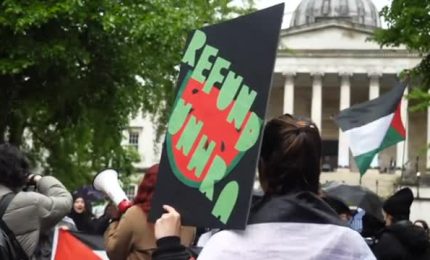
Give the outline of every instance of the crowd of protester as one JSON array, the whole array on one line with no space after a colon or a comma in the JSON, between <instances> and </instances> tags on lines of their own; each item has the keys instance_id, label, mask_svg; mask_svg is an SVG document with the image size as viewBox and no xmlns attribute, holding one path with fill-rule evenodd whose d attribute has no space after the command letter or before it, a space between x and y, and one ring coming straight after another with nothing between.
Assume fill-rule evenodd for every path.
<instances>
[{"instance_id":1,"label":"crowd of protester","mask_svg":"<svg viewBox=\"0 0 430 260\"><path fill-rule=\"evenodd\" d=\"M0 259L49 259L54 226L95 235L104 235L106 253L110 259L152 259L156 260L207 259L374 259L390 260L430 259L429 227L424 220L410 221L410 208L414 198L410 188L401 189L386 200L383 205L384 221L378 219L359 208L351 210L342 199L324 194L320 189L321 138L317 126L308 119L285 115L270 120L265 127L258 166L260 183L264 194L253 201L246 230L210 230L201 236L203 228L181 226L181 215L172 206L164 205L165 213L153 224L147 220L158 174L158 164L150 168L139 185L137 194L132 205L122 216L113 204L108 204L103 215L97 218L93 215L90 201L78 192L71 194L55 177L30 174L30 164L24 153L12 145L0 144L0 214L1 218ZM195 245L202 247L196 251Z\"/></svg>"}]
</instances>

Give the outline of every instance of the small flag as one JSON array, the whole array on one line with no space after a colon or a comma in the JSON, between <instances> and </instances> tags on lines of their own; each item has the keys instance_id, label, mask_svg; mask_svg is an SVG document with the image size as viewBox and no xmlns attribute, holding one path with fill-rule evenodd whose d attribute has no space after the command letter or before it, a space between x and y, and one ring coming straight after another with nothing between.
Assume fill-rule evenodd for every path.
<instances>
[{"instance_id":1,"label":"small flag","mask_svg":"<svg viewBox=\"0 0 430 260\"><path fill-rule=\"evenodd\" d=\"M351 107L341 111L335 120L349 141L351 151L353 155L360 172L361 176L365 174L376 154L384 149L404 140L405 140L406 132L401 119L401 101L406 85L402 83L398 85L385 94L377 98Z\"/></svg>"},{"instance_id":2,"label":"small flag","mask_svg":"<svg viewBox=\"0 0 430 260\"><path fill-rule=\"evenodd\" d=\"M76 232L59 228L57 228L54 237L52 255L51 260L72 260L76 259L95 260L101 260L108 259L105 250L104 252L103 237L101 236L91 235L80 232Z\"/></svg>"}]
</instances>

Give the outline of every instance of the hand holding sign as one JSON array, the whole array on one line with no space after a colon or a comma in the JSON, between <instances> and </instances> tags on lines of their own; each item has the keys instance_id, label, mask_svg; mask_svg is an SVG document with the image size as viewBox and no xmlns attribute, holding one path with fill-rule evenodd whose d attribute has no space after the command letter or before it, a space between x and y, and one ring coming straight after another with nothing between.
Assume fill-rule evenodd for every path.
<instances>
[{"instance_id":1,"label":"hand holding sign","mask_svg":"<svg viewBox=\"0 0 430 260\"><path fill-rule=\"evenodd\" d=\"M165 213L156 221L154 229L155 233L155 237L157 240L161 238L172 236L180 236L181 226L181 221L179 213L172 207L164 204L163 208L168 212L166 213Z\"/></svg>"}]
</instances>

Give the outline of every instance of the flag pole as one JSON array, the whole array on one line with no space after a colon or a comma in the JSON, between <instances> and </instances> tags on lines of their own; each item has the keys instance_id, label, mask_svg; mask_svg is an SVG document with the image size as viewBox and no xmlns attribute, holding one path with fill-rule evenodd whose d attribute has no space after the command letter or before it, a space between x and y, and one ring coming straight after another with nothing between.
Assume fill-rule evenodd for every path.
<instances>
[{"instance_id":1,"label":"flag pole","mask_svg":"<svg viewBox=\"0 0 430 260\"><path fill-rule=\"evenodd\" d=\"M401 180L405 179L404 178L405 163L406 145L407 137L408 133L406 131L405 139L403 145L402 163L401 168ZM408 74L407 73L406 78L404 81L405 86L406 85L405 89L408 90L408 86L410 81L410 75ZM406 107L406 114L404 119L403 117L403 119L406 124L406 119L408 116L408 107ZM401 105L403 101L404 103L403 97L402 95L401 103ZM401 109L401 111L400 114L402 111ZM406 130L406 127L405 128Z\"/></svg>"},{"instance_id":2,"label":"flag pole","mask_svg":"<svg viewBox=\"0 0 430 260\"><path fill-rule=\"evenodd\" d=\"M403 145L402 163L401 168L401 180L405 179L404 178L405 162L406 145L407 136L407 132L406 134L405 139L403 142L404 142Z\"/></svg>"}]
</instances>

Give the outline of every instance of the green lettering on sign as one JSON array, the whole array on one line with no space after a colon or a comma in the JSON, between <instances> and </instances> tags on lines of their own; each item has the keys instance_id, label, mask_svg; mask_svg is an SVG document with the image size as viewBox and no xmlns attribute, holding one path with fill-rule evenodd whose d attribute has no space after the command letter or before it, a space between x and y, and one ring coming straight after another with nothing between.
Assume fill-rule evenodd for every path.
<instances>
[{"instance_id":1,"label":"green lettering on sign","mask_svg":"<svg viewBox=\"0 0 430 260\"><path fill-rule=\"evenodd\" d=\"M215 147L215 142L211 141L207 144L208 140L207 136L203 135L197 147L196 148L188 165L187 168L190 171L194 169L195 169L195 176L200 177Z\"/></svg>"},{"instance_id":2,"label":"green lettering on sign","mask_svg":"<svg viewBox=\"0 0 430 260\"><path fill-rule=\"evenodd\" d=\"M230 112L226 120L230 123L234 122L236 129L240 129L245 118L253 103L255 99L257 94L256 91L252 90L246 85L244 84L241 89L233 107Z\"/></svg>"},{"instance_id":3,"label":"green lettering on sign","mask_svg":"<svg viewBox=\"0 0 430 260\"><path fill-rule=\"evenodd\" d=\"M204 71L210 69L212 65L211 61L209 59L212 57L216 56L219 50L209 45L206 45L201 54L198 62L193 72L192 77L193 78L201 83L202 83L207 80L206 79L206 78L203 74Z\"/></svg>"},{"instance_id":4,"label":"green lettering on sign","mask_svg":"<svg viewBox=\"0 0 430 260\"><path fill-rule=\"evenodd\" d=\"M239 191L239 186L237 182L235 181L231 181L225 186L220 195L212 211L212 215L219 218L222 223L226 224L236 203Z\"/></svg>"},{"instance_id":5,"label":"green lettering on sign","mask_svg":"<svg viewBox=\"0 0 430 260\"><path fill-rule=\"evenodd\" d=\"M184 100L180 97L173 111L168 124L168 133L172 135L175 135L182 127L192 107L192 105L190 104L186 104Z\"/></svg>"},{"instance_id":6,"label":"green lettering on sign","mask_svg":"<svg viewBox=\"0 0 430 260\"><path fill-rule=\"evenodd\" d=\"M200 186L199 190L204 194L205 194L208 199L212 201L213 197L214 185L217 181L222 179L224 176L226 172L227 168L225 163L223 159L216 155L208 171L208 172Z\"/></svg>"},{"instance_id":7,"label":"green lettering on sign","mask_svg":"<svg viewBox=\"0 0 430 260\"><path fill-rule=\"evenodd\" d=\"M234 72L230 71L229 72L221 88L217 101L217 107L219 110L223 110L229 106L233 101L236 94L242 82L243 78L239 75L236 76Z\"/></svg>"},{"instance_id":8,"label":"green lettering on sign","mask_svg":"<svg viewBox=\"0 0 430 260\"><path fill-rule=\"evenodd\" d=\"M237 142L236 141L235 149L242 152L247 150L253 146L256 142L259 136L261 127L261 122L257 115L253 112L251 112L251 113L244 129L243 129Z\"/></svg>"},{"instance_id":9,"label":"green lettering on sign","mask_svg":"<svg viewBox=\"0 0 430 260\"><path fill-rule=\"evenodd\" d=\"M188 121L186 126L181 135L176 146L177 151L178 150L183 150L183 154L187 157L191 149L203 126L203 122L197 120L193 114Z\"/></svg>"},{"instance_id":10,"label":"green lettering on sign","mask_svg":"<svg viewBox=\"0 0 430 260\"><path fill-rule=\"evenodd\" d=\"M182 60L182 62L187 64L194 68L195 64L197 50L201 49L205 44L206 40L206 36L205 33L197 29L194 33L193 37L189 44L187 49Z\"/></svg>"},{"instance_id":11,"label":"green lettering on sign","mask_svg":"<svg viewBox=\"0 0 430 260\"><path fill-rule=\"evenodd\" d=\"M204 93L209 93L215 83L222 83L223 79L224 81L224 77L221 73L221 69L228 69L231 63L228 61L220 57L219 56L216 60L214 65L203 88Z\"/></svg>"}]
</instances>

